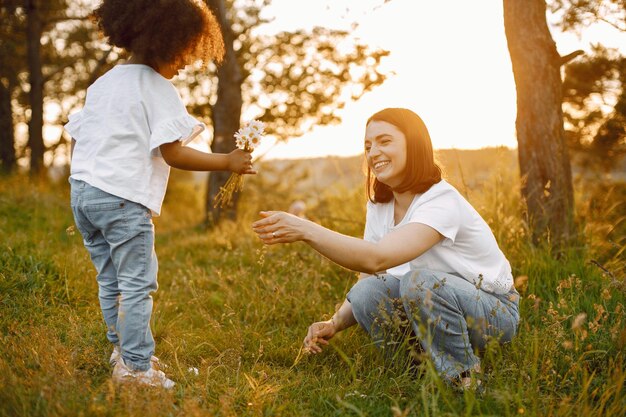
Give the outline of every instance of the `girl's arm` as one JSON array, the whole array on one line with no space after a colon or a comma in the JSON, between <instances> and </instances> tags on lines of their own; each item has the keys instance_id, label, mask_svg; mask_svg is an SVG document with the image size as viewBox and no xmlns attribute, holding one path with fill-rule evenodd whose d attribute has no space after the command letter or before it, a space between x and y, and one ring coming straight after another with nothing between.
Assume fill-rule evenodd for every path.
<instances>
[{"instance_id":1,"label":"girl's arm","mask_svg":"<svg viewBox=\"0 0 626 417\"><path fill-rule=\"evenodd\" d=\"M253 224L253 228L265 244L288 243L299 241L304 241L320 253L334 262L346 268L364 273L373 274L407 262L418 257L443 239L442 235L434 229L421 223L410 223L397 229L383 237L379 242L375 243L344 235L330 230L308 220L297 217L284 212L260 212L264 218Z\"/></svg>"},{"instance_id":2,"label":"girl's arm","mask_svg":"<svg viewBox=\"0 0 626 417\"><path fill-rule=\"evenodd\" d=\"M168 165L179 169L193 171L230 171L242 174L256 174L256 171L252 169L251 158L251 154L240 149L236 149L228 154L223 154L219 153L215 154L206 153L189 147L183 146L179 140L161 145L159 148L163 157Z\"/></svg>"}]
</instances>

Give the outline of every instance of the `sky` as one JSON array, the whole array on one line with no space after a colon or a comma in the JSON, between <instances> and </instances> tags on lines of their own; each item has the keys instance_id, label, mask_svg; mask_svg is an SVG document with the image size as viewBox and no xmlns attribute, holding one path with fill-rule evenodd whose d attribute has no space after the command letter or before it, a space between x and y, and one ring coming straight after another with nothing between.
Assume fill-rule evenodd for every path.
<instances>
[{"instance_id":1,"label":"sky","mask_svg":"<svg viewBox=\"0 0 626 417\"><path fill-rule=\"evenodd\" d=\"M320 126L302 137L278 144L269 137L256 153L263 154L265 159L314 157L330 155L347 156L361 154L363 146L364 123L371 114L384 107L406 107L418 113L428 126L435 148L472 149L491 146L516 147L515 128L516 106L515 86L504 31L502 0L467 1L463 0L393 0L384 4L382 0L322 0L314 1L292 0L273 0L265 15L276 18L264 31L312 28L316 25L347 29L353 21L359 24L353 35L361 42L389 50L390 54L383 65L395 73L381 85L341 111L342 124L334 126ZM559 53L564 55L577 49L590 50L592 42L600 42L607 46L626 48L626 36L605 24L598 24L586 30L582 38L551 28Z\"/></svg>"}]
</instances>

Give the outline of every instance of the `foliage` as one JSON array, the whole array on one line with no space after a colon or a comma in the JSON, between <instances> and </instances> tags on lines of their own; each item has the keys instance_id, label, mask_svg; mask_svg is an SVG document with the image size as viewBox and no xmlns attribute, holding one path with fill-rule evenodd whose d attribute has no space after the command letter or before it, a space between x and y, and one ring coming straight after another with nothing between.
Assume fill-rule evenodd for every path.
<instances>
[{"instance_id":1,"label":"foliage","mask_svg":"<svg viewBox=\"0 0 626 417\"><path fill-rule=\"evenodd\" d=\"M25 56L25 43L23 27L23 22L24 18L22 14L17 12L19 2L16 0L3 0L0 4L0 63L0 77L5 84L15 84L17 81L16 77L21 68L23 68L25 64L16 59L11 59L17 56Z\"/></svg>"},{"instance_id":2,"label":"foliage","mask_svg":"<svg viewBox=\"0 0 626 417\"><path fill-rule=\"evenodd\" d=\"M15 168L16 158L12 101L16 88L19 83L18 75L26 65L25 59L26 53L26 41L24 27L25 18L23 13L18 12L18 7L21 2L16 0L2 0L0 4L0 168L4 174L10 172ZM23 59L14 59L18 57Z\"/></svg>"},{"instance_id":3,"label":"foliage","mask_svg":"<svg viewBox=\"0 0 626 417\"><path fill-rule=\"evenodd\" d=\"M86 88L118 57L120 51L112 51L104 47L94 25L88 18L92 2L88 0L56 0L41 2L38 11L42 24L41 39L33 41L41 44L41 56L45 107L52 105L53 111L46 113L46 122L53 126L65 123L69 114L84 98ZM30 119L29 110L31 106L28 94L31 88L26 60L26 30L27 14L23 1L5 0L0 8L2 19L0 35L0 76L9 87L13 102L11 118L14 124L25 123ZM57 152L67 152L67 138L62 135L58 139L45 144L50 146L46 161L47 166L55 159ZM17 158L25 157L28 149L26 141L18 141L16 148Z\"/></svg>"},{"instance_id":4,"label":"foliage","mask_svg":"<svg viewBox=\"0 0 626 417\"><path fill-rule=\"evenodd\" d=\"M626 152L626 86L626 58L614 50L595 45L592 56L577 60L566 66L563 86L564 96L564 116L571 149L577 150L585 163L607 172L617 164Z\"/></svg>"},{"instance_id":5,"label":"foliage","mask_svg":"<svg viewBox=\"0 0 626 417\"><path fill-rule=\"evenodd\" d=\"M340 122L340 117L336 110L342 108L348 101L360 98L364 93L381 84L387 78L380 71L381 60L388 55L388 51L377 50L362 44L355 44L350 41L348 32L316 27L309 33L301 30L289 33L283 32L271 37L265 36L256 38L255 52L243 57L248 68L255 68L251 72L252 87L246 89L248 104L261 113L260 118L269 122L268 127L283 140L298 136L316 124L324 125ZM254 85L258 85L263 93L262 97L250 93L258 90Z\"/></svg>"},{"instance_id":6,"label":"foliage","mask_svg":"<svg viewBox=\"0 0 626 417\"><path fill-rule=\"evenodd\" d=\"M250 178L237 222L225 222L207 233L196 227L202 220L202 185L190 173L174 171L162 216L156 219L160 290L155 294L153 325L158 354L179 386L171 393L112 385L107 361L110 351L98 305L95 273L77 231L73 230L67 184L32 183L15 176L0 183L0 416L123 415L172 416L231 415L438 415L623 416L626 412L625 264L626 230L624 200L626 185L617 183L601 188L582 182L576 184L579 218L585 240L555 256L550 247L533 247L522 221L518 176L497 156L489 173L480 173L484 181L466 186L465 194L492 227L513 268L522 298L520 333L508 346L490 345L484 357L488 378L485 394L452 392L437 376L428 361L412 366L410 356L401 355L386 363L360 329L353 328L336 337L323 355L299 357L299 349L309 323L329 316L356 278L353 273L334 266L303 244L263 249L249 227L259 209L286 209L295 198L307 200L309 217L347 234L362 234L364 195L360 185L353 189L299 189L300 179L287 173ZM461 158L457 172L471 172ZM463 190L463 176L456 176L453 182ZM199 369L198 376L188 370L191 366Z\"/></svg>"},{"instance_id":7,"label":"foliage","mask_svg":"<svg viewBox=\"0 0 626 417\"><path fill-rule=\"evenodd\" d=\"M263 1L238 0L229 2L229 19L235 39L235 49L242 74L243 112L247 119L259 119L266 122L268 134L275 135L282 140L287 140L301 135L316 125L336 124L340 119L337 110L342 108L351 100L357 99L384 81L387 75L380 71L380 62L389 52L354 42L347 31L316 27L309 31L299 30L268 35L264 33L263 26L270 21L262 16L262 10L271 2ZM190 112L210 123L211 107L214 102L218 83L215 72L205 73L195 72L181 76L177 83L188 105Z\"/></svg>"},{"instance_id":8,"label":"foliage","mask_svg":"<svg viewBox=\"0 0 626 417\"><path fill-rule=\"evenodd\" d=\"M584 28L594 23L603 22L608 24L621 31L626 31L626 5L624 0L548 0L548 2L551 12L560 16L559 26L564 30L580 33Z\"/></svg>"},{"instance_id":9,"label":"foliage","mask_svg":"<svg viewBox=\"0 0 626 417\"><path fill-rule=\"evenodd\" d=\"M570 147L581 162L607 171L619 163L626 151L626 72L626 58L620 54L618 50L605 48L601 45L594 45L590 55L572 62L565 67L564 92L564 115ZM622 0L549 0L548 4L559 28L563 30L580 34L592 24L601 23L608 24L618 31L626 32L626 2Z\"/></svg>"}]
</instances>

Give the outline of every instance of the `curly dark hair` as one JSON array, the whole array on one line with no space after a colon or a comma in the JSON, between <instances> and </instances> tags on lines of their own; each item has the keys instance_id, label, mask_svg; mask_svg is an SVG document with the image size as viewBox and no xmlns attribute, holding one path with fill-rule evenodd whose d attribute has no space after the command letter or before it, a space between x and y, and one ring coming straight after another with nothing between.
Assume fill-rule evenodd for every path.
<instances>
[{"instance_id":1,"label":"curly dark hair","mask_svg":"<svg viewBox=\"0 0 626 417\"><path fill-rule=\"evenodd\" d=\"M224 54L224 45L220 27L216 18L202 0L103 0L99 7L94 10L93 14L103 32L109 39L110 44L124 49L144 59L147 63L155 68L164 63L176 63L189 64L201 59L205 67L212 60L220 62Z\"/></svg>"}]
</instances>

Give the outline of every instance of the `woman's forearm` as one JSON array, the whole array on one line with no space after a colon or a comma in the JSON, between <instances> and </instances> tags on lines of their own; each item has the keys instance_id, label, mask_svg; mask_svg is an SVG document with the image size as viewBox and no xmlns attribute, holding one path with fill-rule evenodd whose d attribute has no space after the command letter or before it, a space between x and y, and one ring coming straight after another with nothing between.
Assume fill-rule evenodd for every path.
<instances>
[{"instance_id":1,"label":"woman's forearm","mask_svg":"<svg viewBox=\"0 0 626 417\"><path fill-rule=\"evenodd\" d=\"M381 266L382 259L375 243L345 235L335 232L313 222L309 222L303 235L303 240L314 249L332 261L344 267L355 271L373 274L385 269Z\"/></svg>"},{"instance_id":2,"label":"woman's forearm","mask_svg":"<svg viewBox=\"0 0 626 417\"><path fill-rule=\"evenodd\" d=\"M351 304L346 298L341 306L337 312L332 316L331 321L333 324L335 331L338 332L350 327L357 323L354 317Z\"/></svg>"}]
</instances>

